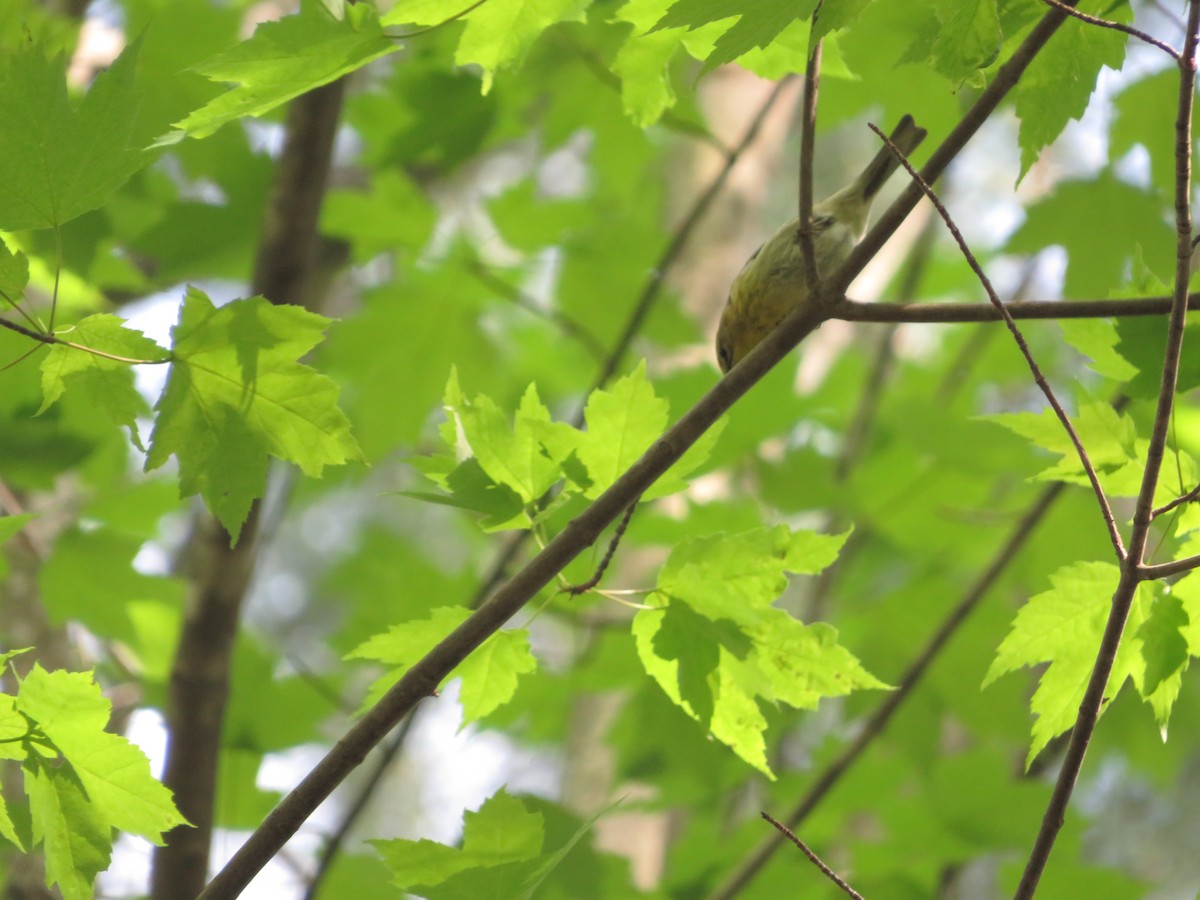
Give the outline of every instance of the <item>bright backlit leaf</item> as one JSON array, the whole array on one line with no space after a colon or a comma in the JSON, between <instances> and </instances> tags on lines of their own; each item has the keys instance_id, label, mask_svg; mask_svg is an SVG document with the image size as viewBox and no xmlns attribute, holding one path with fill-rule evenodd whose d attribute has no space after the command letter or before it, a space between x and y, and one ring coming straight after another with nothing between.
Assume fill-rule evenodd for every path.
<instances>
[{"instance_id":1,"label":"bright backlit leaf","mask_svg":"<svg viewBox=\"0 0 1200 900\"><path fill-rule=\"evenodd\" d=\"M838 643L836 630L824 624L807 625L771 605L787 585L786 572L818 572L831 562L847 536L817 535L777 526L732 535L722 534L688 540L676 546L660 574L651 609L639 612L632 625L641 662L672 701L755 768L770 776L765 739L766 721L760 704L781 702L797 708L814 708L822 697L840 696L855 690L887 687L867 672L853 655Z\"/></svg>"},{"instance_id":2,"label":"bright backlit leaf","mask_svg":"<svg viewBox=\"0 0 1200 900\"><path fill-rule=\"evenodd\" d=\"M53 344L42 362L43 403L39 412L43 412L61 397L68 386L80 388L97 407L105 411L115 423L128 428L135 444L142 448L135 419L147 411L147 405L134 386L132 366L137 363L162 363L170 357L168 353L140 332L127 327L119 317L106 314L88 316L69 329L58 332L57 337L74 345Z\"/></svg>"},{"instance_id":3,"label":"bright backlit leaf","mask_svg":"<svg viewBox=\"0 0 1200 900\"><path fill-rule=\"evenodd\" d=\"M261 24L250 39L193 68L213 81L233 83L237 86L186 117L175 126L193 138L205 138L225 124L247 116L260 116L286 101L328 83L399 48L399 44L385 36L371 4L345 5L343 18L335 17L322 2L304 0L299 13ZM174 142L178 134L163 139L164 143Z\"/></svg>"},{"instance_id":4,"label":"bright backlit leaf","mask_svg":"<svg viewBox=\"0 0 1200 900\"><path fill-rule=\"evenodd\" d=\"M148 470L160 467L173 454L179 462L181 497L199 494L235 538L254 499L263 496L268 455L297 464L306 475L318 478L326 465L339 465L360 457L348 421L337 405L338 387L330 379L297 361L320 341L329 320L298 307L272 304L261 298L241 299L216 309L204 293L191 287L181 306L178 324L172 328L173 360L167 385L156 406L157 416L146 464Z\"/></svg>"},{"instance_id":5,"label":"bright backlit leaf","mask_svg":"<svg viewBox=\"0 0 1200 900\"><path fill-rule=\"evenodd\" d=\"M141 42L135 39L97 79L76 106L68 97L65 59L47 60L42 48L26 45L19 51L0 55L0 164L0 184L4 185L4 201L0 205L0 231L56 227L102 205L134 172L151 162L152 156L143 150L134 131L142 91L135 74ZM0 277L0 287L11 283L11 278Z\"/></svg>"},{"instance_id":6,"label":"bright backlit leaf","mask_svg":"<svg viewBox=\"0 0 1200 900\"><path fill-rule=\"evenodd\" d=\"M1112 563L1073 563L1051 577L1052 589L1032 597L1020 610L984 678L985 686L1007 673L1023 667L1047 664L1030 705L1035 717L1027 765L1056 736L1066 731L1075 722L1110 610L1120 571ZM1150 585L1140 585L1105 693L1110 704L1128 679L1140 690L1144 682L1146 662L1139 632L1150 610Z\"/></svg>"},{"instance_id":7,"label":"bright backlit leaf","mask_svg":"<svg viewBox=\"0 0 1200 900\"><path fill-rule=\"evenodd\" d=\"M464 724L487 715L511 699L517 687L518 676L536 671L537 663L529 648L528 632L522 628L496 632L455 669L451 677L463 679L460 697L464 712ZM425 655L469 616L469 610L457 607L442 607L431 611L428 619L407 622L369 639L347 654L347 658L366 659L383 663L392 668L372 685L363 703L364 709L374 704L394 685L410 666Z\"/></svg>"}]
</instances>

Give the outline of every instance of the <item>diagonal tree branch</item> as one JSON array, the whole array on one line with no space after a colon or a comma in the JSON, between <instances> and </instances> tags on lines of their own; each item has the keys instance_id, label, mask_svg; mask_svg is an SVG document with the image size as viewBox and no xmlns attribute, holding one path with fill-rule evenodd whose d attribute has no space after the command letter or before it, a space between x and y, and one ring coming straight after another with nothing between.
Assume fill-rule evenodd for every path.
<instances>
[{"instance_id":1,"label":"diagonal tree branch","mask_svg":"<svg viewBox=\"0 0 1200 900\"><path fill-rule=\"evenodd\" d=\"M352 829L369 806L384 776L400 754L404 747L416 721L416 710L401 723L393 737L377 755L373 767L364 779L357 793L352 799L347 810L319 852L317 866L305 889L303 900L316 900L329 871L345 843Z\"/></svg>"}]
</instances>

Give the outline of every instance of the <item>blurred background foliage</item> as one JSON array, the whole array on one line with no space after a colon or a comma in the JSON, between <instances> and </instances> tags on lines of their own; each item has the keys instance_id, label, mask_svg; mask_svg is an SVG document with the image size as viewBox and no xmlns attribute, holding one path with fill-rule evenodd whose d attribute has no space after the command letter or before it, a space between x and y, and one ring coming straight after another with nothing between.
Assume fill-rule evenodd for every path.
<instances>
[{"instance_id":1,"label":"blurred background foliage","mask_svg":"<svg viewBox=\"0 0 1200 900\"><path fill-rule=\"evenodd\" d=\"M621 375L642 359L674 419L718 380L710 339L729 283L745 257L796 209L799 87L809 26L796 22L758 47L749 5L575 0L513 25L515 51L471 16L396 42L393 53L352 71L320 226L321 311L338 319L310 363L334 379L366 460L308 481L280 468L265 501L256 572L232 675L218 807L222 857L344 727L379 670L342 656L371 636L442 606L473 606L509 536L483 534L472 517L398 493L425 487L412 459L439 451L443 393L453 367L466 395L486 394L510 412L532 382L556 418L572 420L608 363ZM853 325L831 321L735 405L708 462L685 493L642 506L632 520L605 587L650 588L671 546L687 538L772 524L854 534L831 571L795 578L781 604L805 622L827 621L870 672L892 685L1006 542L1045 486L1033 479L1055 459L990 419L998 413L1041 411L1043 402L1010 340L996 324ZM549 850L619 797L544 884L537 897L708 897L768 831L757 812L788 810L882 700L877 690L823 702L817 711L768 710L770 782L674 707L637 660L626 609L602 597L546 593L524 617L540 667L501 708L460 730L454 687L420 707L321 888L321 896L397 896L366 838L458 840L463 815L504 787L543 816ZM800 835L867 897L991 897L1009 893L1041 816L1059 748L1053 742L1025 773L1036 672L979 687L1018 607L1070 562L1107 559L1112 550L1089 491L1067 488L891 723L803 826ZM1156 295L1170 275L1175 76L1148 47L1070 20L938 186L1007 300ZM5 510L41 513L29 547L11 541L3 627L7 647L34 645L45 666L95 667L124 722L154 757L162 745L160 710L181 614L188 510L170 470L145 475L126 434L71 392L44 414L35 359L0 374L0 474ZM225 299L245 295L283 128L282 106L168 146L103 205L60 228L5 235L33 264L32 301L44 304L60 266L59 304L67 318L113 310L163 343L186 283ZM918 162L944 137L1046 7L1033 0L968 4L978 15L964 24L955 3L846 2L846 24L827 39L817 132L816 196L840 186L876 150L866 120L887 128L909 112L931 133ZM1185 675L1168 730L1126 692L1107 710L1043 890L1045 897L1193 897L1197 889L1197 688ZM31 0L9 0L0 11L0 48L34 45L69 58L75 91L140 34L138 135L155 138L228 90L191 68L229 50L262 20L296 12L289 4L206 0L99 0L74 11ZM1162 332L1141 321L1083 326L1031 321L1023 331L1067 406L1112 399L1130 378L1092 362L1106 342L1134 365L1154 366ZM849 292L855 300L984 302L979 285L923 204ZM373 758L265 874L254 896L303 896L323 843L353 807ZM741 896L839 896L799 855L782 850ZM1179 43L1178 9L1141 1L1096 9ZM108 897L144 891L145 849L129 841L100 885ZM436 2L380 9L391 32L448 18ZM1184 455L1200 452L1200 425L1186 394L1172 435ZM1144 437L1158 385L1152 368L1125 411ZM731 175L705 215L681 233L688 211L732 158ZM1191 542L1186 521L1159 536L1164 556ZM0 363L28 352L24 337L1 331ZM626 351L611 357L642 297L646 308ZM604 547L568 567L568 580L586 580ZM741 136L769 102L760 131L743 149ZM682 25L652 31L669 7ZM138 377L153 400L155 371Z\"/></svg>"}]
</instances>

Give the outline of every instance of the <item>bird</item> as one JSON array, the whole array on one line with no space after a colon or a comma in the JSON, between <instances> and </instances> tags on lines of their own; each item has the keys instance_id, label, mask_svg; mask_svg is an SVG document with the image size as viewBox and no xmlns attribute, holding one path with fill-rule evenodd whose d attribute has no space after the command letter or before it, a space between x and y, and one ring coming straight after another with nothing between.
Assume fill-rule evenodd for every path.
<instances>
[{"instance_id":1,"label":"bird","mask_svg":"<svg viewBox=\"0 0 1200 900\"><path fill-rule=\"evenodd\" d=\"M718 329L716 343L717 359L722 372L727 373L793 310L806 304L810 293L799 237L800 223L796 218L780 227L771 238L752 254L732 283ZM899 161L885 145L856 179L813 206L811 231L818 278L839 268L865 233L868 212L876 194L899 165ZM904 156L911 154L928 134L906 113L891 134L889 139Z\"/></svg>"}]
</instances>

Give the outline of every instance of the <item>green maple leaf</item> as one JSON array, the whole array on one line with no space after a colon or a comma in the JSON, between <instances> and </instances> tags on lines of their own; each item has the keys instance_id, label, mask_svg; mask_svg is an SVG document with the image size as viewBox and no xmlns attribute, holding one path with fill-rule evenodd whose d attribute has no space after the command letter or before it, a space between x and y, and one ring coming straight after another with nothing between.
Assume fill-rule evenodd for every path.
<instances>
[{"instance_id":1,"label":"green maple leaf","mask_svg":"<svg viewBox=\"0 0 1200 900\"><path fill-rule=\"evenodd\" d=\"M736 16L738 20L717 40L705 63L705 70L729 62L756 48L765 48L795 20L810 17L818 4L815 0L689 0L677 0L656 23L652 31L680 26L692 29L710 23Z\"/></svg>"},{"instance_id":2,"label":"green maple leaf","mask_svg":"<svg viewBox=\"0 0 1200 900\"><path fill-rule=\"evenodd\" d=\"M32 756L24 768L25 788L29 801L33 841L43 844L47 886L57 884L65 900L92 900L95 877L108 867L111 855L111 825L90 801L84 787L69 768L54 768Z\"/></svg>"},{"instance_id":3,"label":"green maple leaf","mask_svg":"<svg viewBox=\"0 0 1200 900\"><path fill-rule=\"evenodd\" d=\"M406 495L479 513L485 517L481 525L485 531L528 527L531 521L529 510L562 475L560 466L543 452L540 436L550 422L550 414L539 399L536 386L530 385L523 396L511 426L504 413L492 399L482 394L469 401L459 386L456 370L452 370L445 392L444 405L448 418L442 429L443 438L452 454L420 458L413 463L443 490L443 494L405 490ZM459 460L467 450L471 455Z\"/></svg>"},{"instance_id":4,"label":"green maple leaf","mask_svg":"<svg viewBox=\"0 0 1200 900\"><path fill-rule=\"evenodd\" d=\"M638 613L632 625L643 666L672 701L755 768L771 776L765 753L766 720L760 704L782 702L797 708L814 708L822 697L843 695L853 690L886 687L837 642L835 629L823 624L806 625L771 605L787 585L786 572L818 572L831 562L847 536L825 536L775 526L732 535L721 534L687 540L675 548L660 574L652 608Z\"/></svg>"},{"instance_id":5,"label":"green maple leaf","mask_svg":"<svg viewBox=\"0 0 1200 900\"><path fill-rule=\"evenodd\" d=\"M1079 412L1071 418L1072 424L1092 463L1098 472L1115 469L1136 459L1136 428L1129 416L1118 413L1110 404L1097 401L1088 401L1080 404ZM1038 475L1037 480L1061 480L1082 484L1088 483L1075 447L1053 410L1045 409L1040 413L1001 414L985 417L1032 441L1037 447L1059 455L1059 461Z\"/></svg>"},{"instance_id":6,"label":"green maple leaf","mask_svg":"<svg viewBox=\"0 0 1200 900\"><path fill-rule=\"evenodd\" d=\"M927 63L953 81L962 81L975 76L978 71L991 65L999 53L1003 36L999 11L995 0L946 0L925 6L916 29L916 37L898 62Z\"/></svg>"},{"instance_id":7,"label":"green maple leaf","mask_svg":"<svg viewBox=\"0 0 1200 900\"><path fill-rule=\"evenodd\" d=\"M175 808L169 791L151 776L149 762L141 750L124 738L105 730L110 718L111 706L89 673L47 672L36 664L20 684L16 708L35 722L42 733L52 741L74 774L94 815L103 819L106 828L117 828L162 845L162 833L187 822Z\"/></svg>"},{"instance_id":8,"label":"green maple leaf","mask_svg":"<svg viewBox=\"0 0 1200 900\"><path fill-rule=\"evenodd\" d=\"M813 40L821 39L835 31L854 24L873 0L825 0L821 3L814 30Z\"/></svg>"},{"instance_id":9,"label":"green maple leaf","mask_svg":"<svg viewBox=\"0 0 1200 900\"><path fill-rule=\"evenodd\" d=\"M577 448L578 457L587 469L592 482L585 494L593 499L605 490L634 462L642 455L666 427L669 407L666 401L657 397L645 376L645 364L643 360L632 373L620 379L609 390L596 390L589 398L585 410L587 429Z\"/></svg>"},{"instance_id":10,"label":"green maple leaf","mask_svg":"<svg viewBox=\"0 0 1200 900\"><path fill-rule=\"evenodd\" d=\"M573 461L581 462L586 472L586 478L571 475L586 497L593 499L609 488L632 464L636 462L662 433L668 423L669 403L656 395L645 373L645 362L641 361L633 371L618 380L608 389L598 389L591 394L585 409L586 430L579 431L563 423L551 423L540 428L539 437L546 452L569 472ZM688 485L684 477L706 461L726 422L723 418L717 422L653 485L643 494L643 499L651 499L681 490Z\"/></svg>"},{"instance_id":11,"label":"green maple leaf","mask_svg":"<svg viewBox=\"0 0 1200 900\"><path fill-rule=\"evenodd\" d=\"M1113 564L1093 562L1068 565L1051 576L1052 589L1031 598L1019 611L1011 629L1002 642L984 680L984 687L1015 669L1048 663L1030 705L1035 717L1027 766L1049 742L1074 724L1095 659L1119 577L1119 570ZM1143 685L1146 665L1139 630L1149 615L1151 585L1141 584L1131 610L1125 633L1106 687L1107 706L1116 697L1125 681L1130 679L1140 691Z\"/></svg>"},{"instance_id":12,"label":"green maple leaf","mask_svg":"<svg viewBox=\"0 0 1200 900\"><path fill-rule=\"evenodd\" d=\"M536 39L554 24L567 21L583 21L588 3L584 0L490 0L462 17L466 23L454 59L459 66L478 65L483 69L483 93L489 93L496 72L503 68L519 66ZM408 24L435 26L461 15L464 5L455 0L417 0L398 4L382 18L385 25Z\"/></svg>"},{"instance_id":13,"label":"green maple leaf","mask_svg":"<svg viewBox=\"0 0 1200 900\"><path fill-rule=\"evenodd\" d=\"M0 297L14 307L24 292L29 280L29 267L28 260L25 254L19 251L15 253L10 250L4 242L0 239Z\"/></svg>"},{"instance_id":14,"label":"green maple leaf","mask_svg":"<svg viewBox=\"0 0 1200 900\"><path fill-rule=\"evenodd\" d=\"M461 850L430 841L388 840L371 841L394 874L394 883L402 889L437 886L454 876L475 868L492 870L507 864L533 861L541 852L544 840L544 818L538 813L528 811L521 802L503 790L487 800L477 812L468 811L464 816L463 843ZM497 890L488 892L492 896L516 896ZM434 896L425 890L420 890L422 896Z\"/></svg>"},{"instance_id":15,"label":"green maple leaf","mask_svg":"<svg viewBox=\"0 0 1200 900\"><path fill-rule=\"evenodd\" d=\"M639 458L661 434L668 420L668 403L656 395L642 364L610 387L592 392L585 409L586 431L552 421L533 384L526 390L510 426L505 413L485 394L468 401L453 370L445 390L444 405L448 418L440 430L449 453L417 459L412 463L445 493L405 491L410 496L483 514L484 531L530 526L536 501L564 476L568 478L559 503L577 491L590 499L599 496ZM727 421L722 418L642 495L648 500L682 490L688 485L685 477L705 462ZM553 504L539 512L543 518L555 509Z\"/></svg>"},{"instance_id":16,"label":"green maple leaf","mask_svg":"<svg viewBox=\"0 0 1200 900\"><path fill-rule=\"evenodd\" d=\"M1070 120L1082 118L1103 65L1117 71L1124 60L1127 37L1119 31L1097 27L1069 18L1056 32L1033 60L1013 91L1013 100L1020 123L1021 175L1027 173L1044 148L1059 136ZM1098 0L1079 3L1077 9L1127 23L1131 15L1127 5Z\"/></svg>"},{"instance_id":17,"label":"green maple leaf","mask_svg":"<svg viewBox=\"0 0 1200 900\"><path fill-rule=\"evenodd\" d=\"M338 388L331 380L296 361L319 342L329 320L296 306L273 305L260 297L233 301L218 309L202 291L190 288L182 304L178 323L172 329L173 361L165 390L156 405L157 417L146 462L147 471L159 467L173 454L179 462L181 497L199 493L235 540L253 500L263 495L268 455L297 464L306 475L319 478L325 466L360 458L347 418L337 406Z\"/></svg>"},{"instance_id":18,"label":"green maple leaf","mask_svg":"<svg viewBox=\"0 0 1200 900\"><path fill-rule=\"evenodd\" d=\"M537 662L530 649L528 631L508 629L496 632L491 636L460 665L463 681L459 699L464 711L464 723L480 719L509 701L515 694L519 675L536 672Z\"/></svg>"},{"instance_id":19,"label":"green maple leaf","mask_svg":"<svg viewBox=\"0 0 1200 900\"><path fill-rule=\"evenodd\" d=\"M371 841L393 874L393 885L431 900L468 900L472 898L494 897L509 900L531 900L542 895L538 890L605 810L586 820L569 835L547 826L546 817L540 812L528 809L527 804L502 790L484 802L477 812L467 812L464 817L462 847L454 848L430 841L388 840Z\"/></svg>"},{"instance_id":20,"label":"green maple leaf","mask_svg":"<svg viewBox=\"0 0 1200 900\"><path fill-rule=\"evenodd\" d=\"M540 498L559 477L559 467L542 452L536 433L537 424L550 422L550 413L540 401L535 385L530 385L523 396L512 425L507 422L505 415L491 398L480 394L469 404L461 394L448 389L446 410L460 426L465 439L480 467L495 483L511 488L527 505Z\"/></svg>"},{"instance_id":21,"label":"green maple leaf","mask_svg":"<svg viewBox=\"0 0 1200 900\"><path fill-rule=\"evenodd\" d=\"M173 143L185 134L198 138L208 137L226 123L247 116L260 116L282 103L336 79L396 49L400 46L385 36L371 4L343 5L341 17L335 16L322 2L304 0L299 13L260 25L250 39L192 68L212 80L235 83L239 86L219 96L175 125L180 131L162 138L159 143Z\"/></svg>"},{"instance_id":22,"label":"green maple leaf","mask_svg":"<svg viewBox=\"0 0 1200 900\"><path fill-rule=\"evenodd\" d=\"M38 47L29 46L0 58L0 176L0 183L5 185L4 203L0 204L0 230L10 231L56 227L102 205L132 174L150 162L152 156L143 150L134 130L142 91L134 76L141 43L140 39L133 41L104 73L100 74L76 108L69 100L65 78L66 60L48 61ZM12 286L11 273L0 280L6 291Z\"/></svg>"},{"instance_id":23,"label":"green maple leaf","mask_svg":"<svg viewBox=\"0 0 1200 900\"><path fill-rule=\"evenodd\" d=\"M61 397L68 385L77 386L118 424L129 429L134 443L142 449L135 418L146 411L146 403L134 386L132 361L164 362L170 354L140 332L127 327L118 316L104 314L90 316L55 335L76 345L54 344L41 364L43 400L39 413L43 412Z\"/></svg>"},{"instance_id":24,"label":"green maple leaf","mask_svg":"<svg viewBox=\"0 0 1200 900\"><path fill-rule=\"evenodd\" d=\"M535 671L538 664L529 649L528 632L522 628L495 632L454 670L453 677L462 679L460 698L464 711L464 724L489 714L512 698L515 692L519 675ZM388 673L372 684L363 703L364 710L373 705L397 682L407 669L427 654L454 629L469 617L469 611L460 607L443 607L432 610L428 618L404 623L369 639L346 655L347 660L353 658L374 660L392 667Z\"/></svg>"},{"instance_id":25,"label":"green maple leaf","mask_svg":"<svg viewBox=\"0 0 1200 900\"><path fill-rule=\"evenodd\" d=\"M1061 320L1058 324L1066 341L1073 347L1091 360L1090 367L1099 374L1118 381L1126 381L1138 374L1138 368L1116 349L1121 338L1113 321L1108 319L1080 319L1076 320Z\"/></svg>"}]
</instances>

